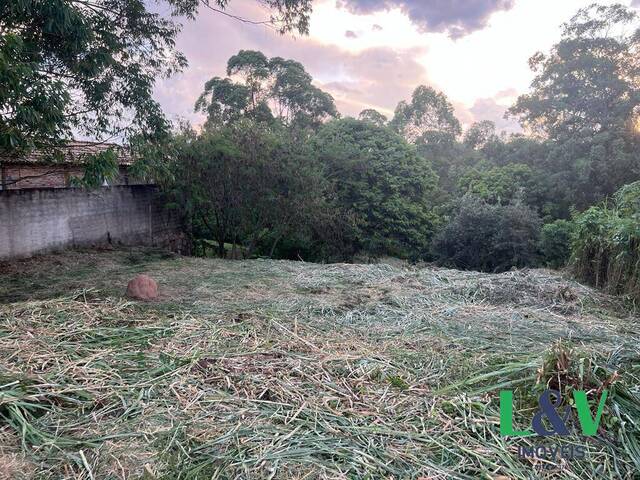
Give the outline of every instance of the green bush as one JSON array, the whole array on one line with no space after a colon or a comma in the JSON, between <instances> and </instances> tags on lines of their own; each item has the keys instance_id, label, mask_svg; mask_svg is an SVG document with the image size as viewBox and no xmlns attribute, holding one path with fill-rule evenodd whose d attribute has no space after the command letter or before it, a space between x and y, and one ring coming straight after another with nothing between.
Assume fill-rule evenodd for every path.
<instances>
[{"instance_id":1,"label":"green bush","mask_svg":"<svg viewBox=\"0 0 640 480\"><path fill-rule=\"evenodd\" d=\"M547 224L542 227L539 247L543 262L548 267L557 269L566 265L569 260L571 253L571 240L573 228L573 222L561 219Z\"/></svg>"},{"instance_id":2,"label":"green bush","mask_svg":"<svg viewBox=\"0 0 640 480\"><path fill-rule=\"evenodd\" d=\"M613 202L589 208L575 219L575 232L572 248L574 272L579 279L595 286L603 288L611 293L627 294L640 299L640 181L624 186L615 194Z\"/></svg>"},{"instance_id":3,"label":"green bush","mask_svg":"<svg viewBox=\"0 0 640 480\"><path fill-rule=\"evenodd\" d=\"M438 223L438 218L434 210L438 178L428 161L418 156L415 148L389 128L377 126L372 123L348 118L327 123L314 139L314 147L325 176L333 187L337 211L353 219L353 250L373 256L389 255L404 258L422 258L428 250L430 241Z\"/></svg>"},{"instance_id":4,"label":"green bush","mask_svg":"<svg viewBox=\"0 0 640 480\"><path fill-rule=\"evenodd\" d=\"M445 228L437 234L432 245L433 253L440 263L451 267L492 272L500 272L515 267L533 266L538 262L537 248L540 232L541 220L534 211L522 204L492 205L472 196L465 196L460 202L457 212Z\"/></svg>"}]
</instances>

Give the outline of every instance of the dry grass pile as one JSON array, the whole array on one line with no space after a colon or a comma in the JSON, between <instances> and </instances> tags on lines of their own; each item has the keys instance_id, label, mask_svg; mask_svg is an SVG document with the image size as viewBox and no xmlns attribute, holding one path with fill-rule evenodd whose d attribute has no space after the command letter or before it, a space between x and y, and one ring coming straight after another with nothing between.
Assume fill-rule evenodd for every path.
<instances>
[{"instance_id":1,"label":"dry grass pile","mask_svg":"<svg viewBox=\"0 0 640 480\"><path fill-rule=\"evenodd\" d=\"M430 478L634 478L640 470L640 351L636 317L616 300L548 271L532 270L493 275L432 268L407 268L384 265L323 265L275 261L229 261L166 257L156 252L135 252L71 253L4 266L0 289L0 478L151 479ZM545 460L518 459L516 449L535 440L502 438L499 434L498 389L513 388L520 399L522 420L531 417L535 395L546 383L563 389L607 387L612 391L598 436L591 439L575 435L552 443L586 445L588 457L544 468ZM146 272L160 282L161 301L135 304L121 297L127 280L136 272Z\"/></svg>"}]
</instances>

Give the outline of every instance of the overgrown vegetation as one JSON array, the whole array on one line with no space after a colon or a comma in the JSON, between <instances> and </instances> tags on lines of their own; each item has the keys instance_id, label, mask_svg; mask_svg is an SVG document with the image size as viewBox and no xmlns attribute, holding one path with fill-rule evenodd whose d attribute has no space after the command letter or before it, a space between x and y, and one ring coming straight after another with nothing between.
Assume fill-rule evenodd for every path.
<instances>
[{"instance_id":1,"label":"overgrown vegetation","mask_svg":"<svg viewBox=\"0 0 640 480\"><path fill-rule=\"evenodd\" d=\"M215 241L221 257L226 243L241 255L326 261L395 256L416 261L436 259L461 268L504 269L542 264L559 268L567 259L568 222L573 212L582 212L640 178L640 38L637 11L622 5L592 5L582 9L562 27L561 39L546 53L537 53L529 60L535 76L528 93L519 97L508 113L521 121L525 134L501 135L492 122L482 120L464 129L446 95L429 86L417 85L409 99L399 101L391 119L368 107L356 119L341 119L332 96L318 88L302 63L276 56L269 58L259 51L241 50L227 61L226 78L214 77L206 82L194 108L207 116L201 130L185 125L172 129L151 94L156 79L182 69L187 61L174 48L179 16L192 20L200 3L189 0L168 0L164 18L137 0L47 1L39 2L5 2L0 8L0 111L0 150L16 156L37 146L55 157L56 147L75 130L95 137L124 136L138 161L131 175L152 178L162 185L168 204L182 214L190 252L209 251L201 246ZM492 234L483 241L493 260L468 261L463 251L474 248L472 239L457 239L457 248L443 248L442 238L459 229L459 201L468 194L482 200L475 214L464 217L468 227L481 230L486 211L499 212L503 236ZM263 1L270 13L270 24L280 32L308 33L311 0ZM87 160L84 187L97 188L117 170L112 151ZM542 231L529 221L524 231L542 239L535 252L511 234L524 225L517 216L507 215L519 207L532 210L524 218L540 217ZM202 2L203 9L225 10L228 1Z\"/></svg>"},{"instance_id":2,"label":"overgrown vegetation","mask_svg":"<svg viewBox=\"0 0 640 480\"><path fill-rule=\"evenodd\" d=\"M424 258L431 238L438 222L437 216L434 212L434 196L437 186L437 177L429 163L417 155L415 148L389 129L353 119L345 119L332 122L323 127L315 138L314 145L322 176L328 179L331 188L330 192L335 195L336 210L355 219L351 235L354 240L351 251L357 252L362 251L374 256L391 255L403 258Z\"/></svg>"},{"instance_id":3,"label":"overgrown vegetation","mask_svg":"<svg viewBox=\"0 0 640 480\"><path fill-rule=\"evenodd\" d=\"M185 127L170 141L164 152L173 152L161 169L171 204L182 212L192 244L216 240L222 257L224 243L239 245L244 255L322 261L394 256L415 261L435 261L458 268L499 271L528 266L564 267L570 255L571 215L584 210L640 177L640 133L637 129L640 100L640 71L634 59L640 43L636 34L619 34L637 26L637 14L624 6L586 7L563 27L563 36L548 55L538 54L530 60L536 76L530 93L521 97L510 111L539 136L498 134L492 122L479 121L464 132L447 97L428 86L418 86L408 101L400 101L391 120L372 109L363 110L358 119L339 119L332 97L313 85L311 77L300 63L244 49L229 59L226 78L215 77L207 82L195 108L208 115L203 130L197 134Z\"/></svg>"},{"instance_id":4,"label":"overgrown vegetation","mask_svg":"<svg viewBox=\"0 0 640 480\"><path fill-rule=\"evenodd\" d=\"M181 28L179 20L194 20L201 3L193 0L168 0L160 2L162 14L141 0L45 0L39 1L13 0L0 2L0 149L4 155L20 155L34 148L52 152L75 131L99 138L124 136L133 141L159 139L167 133L169 125L159 104L153 99L152 92L157 79L178 72L188 64L186 58L175 49L176 38ZM307 34L311 0L267 0L258 2L269 9L271 24L281 32L296 31ZM212 11L224 11L229 5L229 0L212 0L201 4Z\"/></svg>"},{"instance_id":5,"label":"overgrown vegetation","mask_svg":"<svg viewBox=\"0 0 640 480\"><path fill-rule=\"evenodd\" d=\"M522 204L492 205L472 196L465 196L456 207L455 217L436 236L433 243L434 255L444 264L456 268L478 270L492 272L501 272L514 267L522 267L535 264L538 260L538 239L541 221L534 211Z\"/></svg>"},{"instance_id":6,"label":"overgrown vegetation","mask_svg":"<svg viewBox=\"0 0 640 480\"><path fill-rule=\"evenodd\" d=\"M573 267L578 278L593 285L604 288L611 293L628 294L640 300L640 181L624 187L616 193L612 201L590 208L575 219L575 235L573 244L574 258Z\"/></svg>"},{"instance_id":7,"label":"overgrown vegetation","mask_svg":"<svg viewBox=\"0 0 640 480\"><path fill-rule=\"evenodd\" d=\"M130 252L70 253L2 265L0 288L0 461L8 478L156 478L160 479L259 478L285 479L300 478L568 478L573 479L634 478L640 466L639 393L637 387L640 379L637 322L614 298L547 271L527 270L493 275L444 269L253 260L238 262L188 257L163 258L158 251L135 250ZM610 391L597 437L588 441L573 429L570 437L553 439L554 446L584 445L588 455L545 470L546 461L517 458L517 448L536 441L499 436L498 391L507 387L515 390L517 426L530 424L539 391L548 385L568 393L573 387L593 391L605 385ZM121 296L129 279L137 272L146 272L159 281L161 299L150 303L129 302Z\"/></svg>"},{"instance_id":8,"label":"overgrown vegetation","mask_svg":"<svg viewBox=\"0 0 640 480\"><path fill-rule=\"evenodd\" d=\"M544 225L541 230L540 243L539 248L545 265L552 268L560 268L566 265L571 255L571 249L574 226L572 221L561 219L555 221Z\"/></svg>"},{"instance_id":9,"label":"overgrown vegetation","mask_svg":"<svg viewBox=\"0 0 640 480\"><path fill-rule=\"evenodd\" d=\"M464 131L447 96L429 86L417 86L409 99L399 102L391 119L368 107L356 118L340 118L332 97L319 89L301 63L244 49L228 60L227 77L209 79L194 107L207 118L200 130L184 124L172 132L151 92L156 78L181 69L186 60L174 50L178 16L193 18L198 6L225 9L229 1L168 0L169 19L157 15L139 0L43 0L0 3L0 149L13 156L37 147L53 152L73 129L98 136L124 133L139 160L131 174L157 180L168 205L181 215L190 254L251 259L241 262L177 256L157 250L78 252L0 264L0 478L270 479L401 478L432 479L637 478L640 467L640 354L636 310L609 293L640 297L640 32L636 11L620 5L586 7L564 26L561 40L546 54L538 53L529 60L535 76L529 93L520 97L510 111L527 130L527 135L500 135L492 122L479 121ZM610 393L596 437L583 439L573 424L571 437L551 439L557 447L585 445L586 457L569 461L518 458L518 446L532 447L533 439L500 436L498 390L515 390L518 424L527 424L536 408L537 395L549 386L569 397L572 390L585 389L592 400L606 387ZM307 32L311 0L264 0L279 31ZM122 298L127 280L144 271L160 282L160 299L141 304ZM83 185L96 188L118 167L112 150L89 160ZM324 262L387 257L413 261L402 266L287 262L270 258ZM569 259L577 278L605 290L593 290L558 273L517 267L563 267Z\"/></svg>"}]
</instances>

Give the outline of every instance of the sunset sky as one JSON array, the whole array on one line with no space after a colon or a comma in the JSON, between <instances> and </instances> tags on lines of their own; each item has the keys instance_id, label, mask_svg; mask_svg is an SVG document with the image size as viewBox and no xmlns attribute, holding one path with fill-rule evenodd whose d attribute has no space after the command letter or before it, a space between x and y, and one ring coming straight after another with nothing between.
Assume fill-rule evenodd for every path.
<instances>
[{"instance_id":1,"label":"sunset sky","mask_svg":"<svg viewBox=\"0 0 640 480\"><path fill-rule=\"evenodd\" d=\"M177 47L188 57L189 65L184 72L158 84L155 95L172 118L183 117L198 125L203 119L193 112L193 104L202 90L205 81L214 76L225 76L226 60L241 49L259 49L269 57L278 56L299 60L313 77L317 86L332 94L342 115L357 115L363 108L374 108L390 117L398 101L408 98L417 85L426 84L444 92L454 105L459 118L465 126L477 120L487 119L495 121L500 130L518 131L517 122L503 119L504 112L519 94L526 92L532 77L526 60L537 51L546 51L560 38L560 26L579 9L593 3L588 0L315 0L309 36L279 35L268 27L246 24L203 8L195 22L185 22ZM252 20L264 20L269 14L253 0L232 0L228 12ZM603 0L598 3L627 3L640 8L640 0L623 0L619 2Z\"/></svg>"}]
</instances>

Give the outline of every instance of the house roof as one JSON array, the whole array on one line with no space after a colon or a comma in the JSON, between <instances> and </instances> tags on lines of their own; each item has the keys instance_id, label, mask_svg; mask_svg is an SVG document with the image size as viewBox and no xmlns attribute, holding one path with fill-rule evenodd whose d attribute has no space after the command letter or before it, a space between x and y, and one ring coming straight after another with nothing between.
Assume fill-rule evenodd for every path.
<instances>
[{"instance_id":1,"label":"house roof","mask_svg":"<svg viewBox=\"0 0 640 480\"><path fill-rule=\"evenodd\" d=\"M68 142L63 146L56 148L63 154L62 163L71 164L83 164L87 155L99 153L112 148L116 151L119 165L129 165L134 162L129 151L120 145L114 143L81 141L73 140ZM61 163L60 161L53 158L50 151L39 150L35 149L25 154L15 155L9 155L0 153L0 163L23 164L37 164L48 165Z\"/></svg>"}]
</instances>

